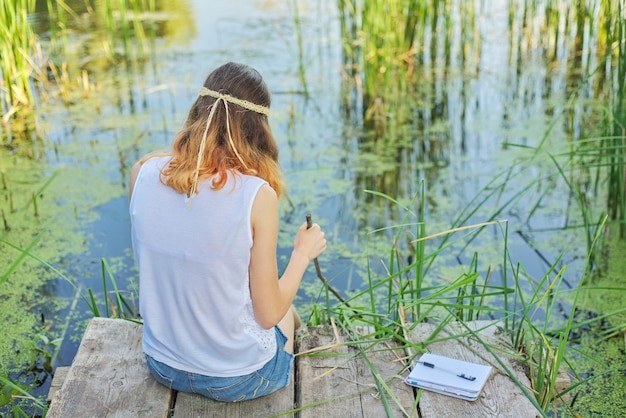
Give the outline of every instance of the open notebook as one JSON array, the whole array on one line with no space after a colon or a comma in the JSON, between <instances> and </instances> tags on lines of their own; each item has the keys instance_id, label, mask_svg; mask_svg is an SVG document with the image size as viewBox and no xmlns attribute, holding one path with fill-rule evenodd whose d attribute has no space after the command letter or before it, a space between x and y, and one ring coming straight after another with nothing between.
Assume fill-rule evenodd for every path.
<instances>
[{"instance_id":1,"label":"open notebook","mask_svg":"<svg viewBox=\"0 0 626 418\"><path fill-rule=\"evenodd\" d=\"M455 359L430 353L426 353L421 356L405 380L406 384L427 390L458 398L472 401L477 399L480 392L484 386L492 370L491 366L484 365Z\"/></svg>"}]
</instances>

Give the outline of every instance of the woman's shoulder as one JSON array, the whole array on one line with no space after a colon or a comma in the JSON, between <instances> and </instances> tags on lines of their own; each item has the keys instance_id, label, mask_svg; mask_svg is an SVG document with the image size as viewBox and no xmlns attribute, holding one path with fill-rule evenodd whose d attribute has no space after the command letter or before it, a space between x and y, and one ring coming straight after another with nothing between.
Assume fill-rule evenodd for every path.
<instances>
[{"instance_id":1,"label":"woman's shoulder","mask_svg":"<svg viewBox=\"0 0 626 418\"><path fill-rule=\"evenodd\" d=\"M133 165L130 174L130 180L129 184L130 188L130 193L131 197L135 185L140 175L145 177L145 173L148 171L160 172L166 163L171 159L171 155L161 154L149 154L141 159Z\"/></svg>"},{"instance_id":2,"label":"woman's shoulder","mask_svg":"<svg viewBox=\"0 0 626 418\"><path fill-rule=\"evenodd\" d=\"M273 188L267 183L267 182L263 181L262 182L258 187L257 196L258 197L262 199L268 199L274 201L278 200L277 194Z\"/></svg>"},{"instance_id":3,"label":"woman's shoulder","mask_svg":"<svg viewBox=\"0 0 626 418\"><path fill-rule=\"evenodd\" d=\"M170 154L160 153L152 153L145 156L138 161L141 166L146 165L155 166L160 169L173 158Z\"/></svg>"},{"instance_id":4,"label":"woman's shoulder","mask_svg":"<svg viewBox=\"0 0 626 418\"><path fill-rule=\"evenodd\" d=\"M171 155L163 154L149 154L138 161L133 167L132 171L136 171L136 174L147 172L161 172L167 164L168 164L172 157Z\"/></svg>"},{"instance_id":5,"label":"woman's shoulder","mask_svg":"<svg viewBox=\"0 0 626 418\"><path fill-rule=\"evenodd\" d=\"M235 184L239 183L243 184L243 187L247 188L251 188L257 190L265 184L269 184L267 181L261 178L254 175L244 174L238 172L234 173L230 172L228 178L235 182Z\"/></svg>"}]
</instances>

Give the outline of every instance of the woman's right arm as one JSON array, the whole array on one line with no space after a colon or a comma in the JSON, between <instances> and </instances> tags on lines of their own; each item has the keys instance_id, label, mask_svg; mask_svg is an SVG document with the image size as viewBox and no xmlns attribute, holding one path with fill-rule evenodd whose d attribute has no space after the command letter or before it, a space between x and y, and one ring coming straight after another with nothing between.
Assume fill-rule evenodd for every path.
<instances>
[{"instance_id":1,"label":"woman's right arm","mask_svg":"<svg viewBox=\"0 0 626 418\"><path fill-rule=\"evenodd\" d=\"M265 184L258 192L253 205L251 218L253 238L249 271L250 277L250 289L255 318L262 327L268 329L277 324L285 315L292 304L303 276L311 260L320 255L326 248L326 241L319 225L315 224L308 230L305 223L301 225L296 235L290 260L280 280L278 280L278 274L276 254L278 231L278 201L275 191Z\"/></svg>"}]
</instances>

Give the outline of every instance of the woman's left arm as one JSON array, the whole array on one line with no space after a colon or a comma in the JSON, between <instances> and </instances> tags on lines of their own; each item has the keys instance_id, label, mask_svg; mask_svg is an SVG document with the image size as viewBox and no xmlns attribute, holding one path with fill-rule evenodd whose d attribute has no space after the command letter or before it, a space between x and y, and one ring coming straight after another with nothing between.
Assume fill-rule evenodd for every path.
<instances>
[{"instance_id":1,"label":"woman's left arm","mask_svg":"<svg viewBox=\"0 0 626 418\"><path fill-rule=\"evenodd\" d=\"M326 241L319 225L315 224L308 230L304 222L297 232L291 257L282 277L278 281L278 272L276 256L279 217L278 212L278 201L275 191L267 185L263 185L257 194L252 210L253 245L251 251L249 271L250 279L250 291L255 318L262 327L269 329L280 321L291 307L304 273L310 261L326 249Z\"/></svg>"}]
</instances>

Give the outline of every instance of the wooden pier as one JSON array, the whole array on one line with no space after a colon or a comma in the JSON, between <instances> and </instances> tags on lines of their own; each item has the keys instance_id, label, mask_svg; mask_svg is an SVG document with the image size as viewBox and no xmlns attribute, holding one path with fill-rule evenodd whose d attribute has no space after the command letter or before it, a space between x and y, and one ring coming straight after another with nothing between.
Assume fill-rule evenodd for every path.
<instances>
[{"instance_id":1,"label":"wooden pier","mask_svg":"<svg viewBox=\"0 0 626 418\"><path fill-rule=\"evenodd\" d=\"M407 361L410 353L393 341L373 338L365 328L361 337L350 339L331 326L301 328L296 339L296 357L293 376L290 386L266 397L239 403L216 402L200 396L172 391L161 385L149 374L141 348L142 325L118 319L95 318L90 321L72 365L56 370L49 396L48 418L87 417L265 417L279 416L308 418L313 417L424 417L506 417L533 418L541 415L522 391L504 371L502 366L467 329L457 324L440 327L428 323L418 324L406 334L409 340L431 352L494 366L494 370L477 401L471 402L413 388L404 384L403 379L408 374ZM511 351L496 322L476 321L468 324L484 342ZM531 388L519 362L499 354L499 358L525 387Z\"/></svg>"}]
</instances>

